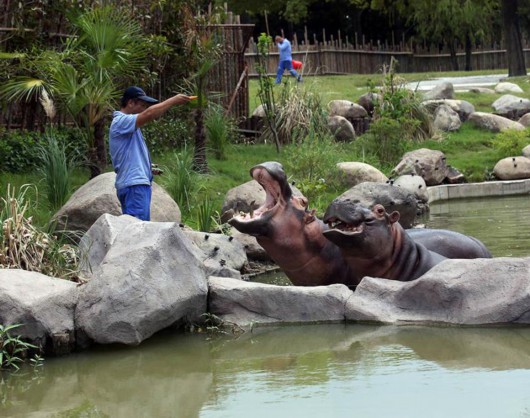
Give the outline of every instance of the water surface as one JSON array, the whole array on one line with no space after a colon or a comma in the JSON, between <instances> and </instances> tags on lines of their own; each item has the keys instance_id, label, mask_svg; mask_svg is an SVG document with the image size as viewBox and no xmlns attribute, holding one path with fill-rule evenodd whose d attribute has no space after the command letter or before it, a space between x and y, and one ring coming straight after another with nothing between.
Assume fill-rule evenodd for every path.
<instances>
[{"instance_id":1,"label":"water surface","mask_svg":"<svg viewBox=\"0 0 530 418\"><path fill-rule=\"evenodd\" d=\"M238 337L229 336L210 338L204 335L160 335L135 348L102 348L62 358L49 359L40 373L23 376L10 375L1 386L4 405L0 407L0 416L13 417L258 417L459 417L530 417L530 328L470 328L336 324L256 329Z\"/></svg>"}]
</instances>

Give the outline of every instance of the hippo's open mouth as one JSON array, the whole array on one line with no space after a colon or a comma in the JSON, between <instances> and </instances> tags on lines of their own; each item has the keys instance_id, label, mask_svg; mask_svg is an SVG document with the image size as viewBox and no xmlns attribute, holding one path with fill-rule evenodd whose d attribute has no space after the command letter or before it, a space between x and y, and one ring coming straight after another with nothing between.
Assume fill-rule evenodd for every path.
<instances>
[{"instance_id":1,"label":"hippo's open mouth","mask_svg":"<svg viewBox=\"0 0 530 418\"><path fill-rule=\"evenodd\" d=\"M265 235L266 225L269 221L281 207L285 206L291 197L292 193L282 166L276 162L267 162L256 166L251 169L250 174L263 188L266 194L265 202L261 206L253 210L252 207L248 213L241 211L235 214L227 223L235 227L240 231L252 235Z\"/></svg>"},{"instance_id":2,"label":"hippo's open mouth","mask_svg":"<svg viewBox=\"0 0 530 418\"><path fill-rule=\"evenodd\" d=\"M326 219L326 223L330 230L335 230L344 234L349 235L362 233L364 229L364 225L362 222L356 224L347 222L335 217L330 217L332 218ZM326 231L324 232L330 232Z\"/></svg>"}]
</instances>

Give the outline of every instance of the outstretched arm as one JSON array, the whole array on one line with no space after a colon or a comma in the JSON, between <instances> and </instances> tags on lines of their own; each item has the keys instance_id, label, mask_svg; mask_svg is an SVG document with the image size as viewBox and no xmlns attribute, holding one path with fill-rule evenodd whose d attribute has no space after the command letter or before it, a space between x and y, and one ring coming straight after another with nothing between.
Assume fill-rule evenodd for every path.
<instances>
[{"instance_id":1,"label":"outstretched arm","mask_svg":"<svg viewBox=\"0 0 530 418\"><path fill-rule=\"evenodd\" d=\"M174 96L169 98L162 102L152 105L142 112L138 114L136 121L136 127L138 128L160 117L170 108L175 105L184 104L191 100L190 97L182 94L178 94Z\"/></svg>"}]
</instances>

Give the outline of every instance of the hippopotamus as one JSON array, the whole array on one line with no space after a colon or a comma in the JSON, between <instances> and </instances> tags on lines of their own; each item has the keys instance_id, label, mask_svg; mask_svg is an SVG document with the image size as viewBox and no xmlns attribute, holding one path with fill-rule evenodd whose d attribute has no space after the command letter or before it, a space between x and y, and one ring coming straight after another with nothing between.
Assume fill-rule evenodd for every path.
<instances>
[{"instance_id":1,"label":"hippopotamus","mask_svg":"<svg viewBox=\"0 0 530 418\"><path fill-rule=\"evenodd\" d=\"M323 232L327 227L321 220L316 217L314 210L308 210L308 200L302 196L294 196L288 183L286 175L281 164L277 162L265 162L251 168L250 174L264 189L266 193L266 198L263 205L250 213L237 214L227 222L243 233L255 236L258 242L266 251L272 259L285 273L294 285L310 286L337 283L350 285L353 278L351 269L342 256L339 248L332 242L324 237Z\"/></svg>"},{"instance_id":2,"label":"hippopotamus","mask_svg":"<svg viewBox=\"0 0 530 418\"><path fill-rule=\"evenodd\" d=\"M331 203L324 216L324 221L330 228L322 232L324 236L341 248L342 255L350 267L356 280L357 284L366 276L376 277L401 281L410 281L418 278L446 258L412 239L399 223L399 212L395 211L388 214L383 206L379 204L374 205L371 210L350 200Z\"/></svg>"}]
</instances>

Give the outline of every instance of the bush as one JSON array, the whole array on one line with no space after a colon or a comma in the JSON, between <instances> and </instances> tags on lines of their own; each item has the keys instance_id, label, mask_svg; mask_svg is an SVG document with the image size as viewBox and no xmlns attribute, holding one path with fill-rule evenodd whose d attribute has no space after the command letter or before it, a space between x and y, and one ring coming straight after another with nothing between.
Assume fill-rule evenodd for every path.
<instances>
[{"instance_id":1,"label":"bush","mask_svg":"<svg viewBox=\"0 0 530 418\"><path fill-rule=\"evenodd\" d=\"M156 120L141 128L143 135L152 153L159 155L164 152L179 150L192 141L192 127L187 109L170 109L164 118Z\"/></svg>"},{"instance_id":2,"label":"bush","mask_svg":"<svg viewBox=\"0 0 530 418\"><path fill-rule=\"evenodd\" d=\"M530 144L530 128L521 131L512 129L506 130L501 132L494 137L492 141L493 147L501 154L500 158L516 156L521 155L523 148Z\"/></svg>"},{"instance_id":3,"label":"bush","mask_svg":"<svg viewBox=\"0 0 530 418\"><path fill-rule=\"evenodd\" d=\"M209 147L217 160L222 160L226 159L226 148L231 142L231 140L236 134L235 124L228 117L224 115L224 109L220 106L213 105L207 110L205 121L205 125Z\"/></svg>"},{"instance_id":4,"label":"bush","mask_svg":"<svg viewBox=\"0 0 530 418\"><path fill-rule=\"evenodd\" d=\"M12 130L6 131L0 132L0 154L2 157L0 160L0 172L19 173L33 172L40 164L40 157L39 144L43 142L45 138L41 132L31 131ZM68 159L74 158L74 156L82 155L84 156L88 155L87 145L79 129L67 127L55 128L49 130L50 134L54 136L58 144L64 148Z\"/></svg>"}]
</instances>

